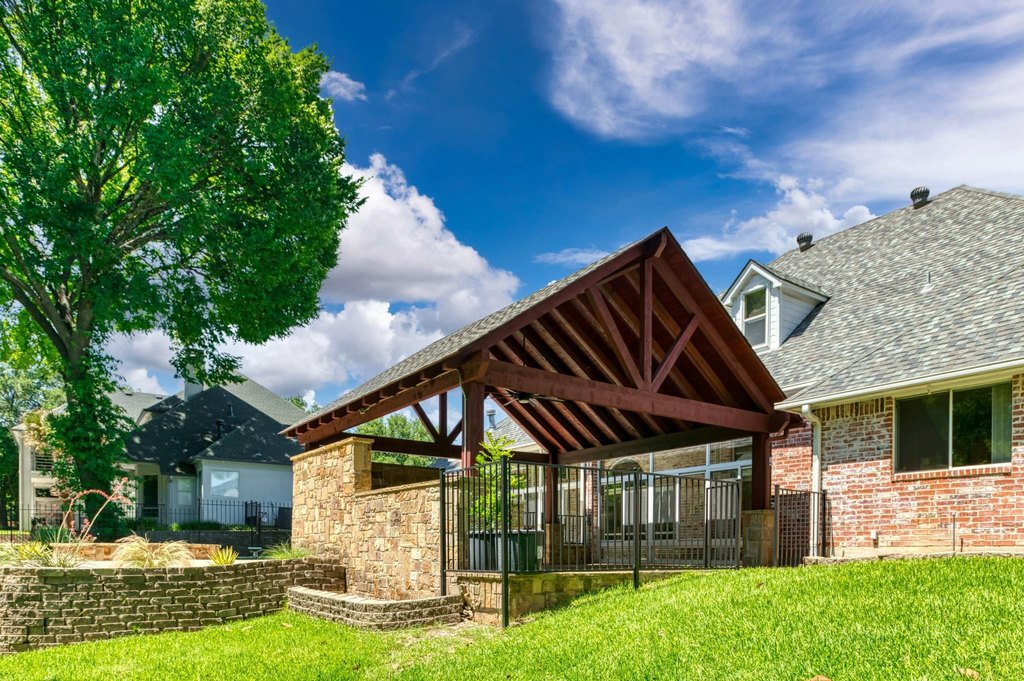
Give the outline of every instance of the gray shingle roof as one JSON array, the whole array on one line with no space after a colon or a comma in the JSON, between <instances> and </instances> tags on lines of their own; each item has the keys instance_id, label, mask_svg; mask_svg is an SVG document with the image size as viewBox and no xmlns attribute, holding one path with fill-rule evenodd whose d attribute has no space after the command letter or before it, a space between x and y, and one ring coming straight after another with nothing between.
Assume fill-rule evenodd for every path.
<instances>
[{"instance_id":1,"label":"gray shingle roof","mask_svg":"<svg viewBox=\"0 0 1024 681\"><path fill-rule=\"evenodd\" d=\"M340 397L315 414L306 416L294 425L314 419L339 407L361 398L406 376L413 374L455 354L465 347L512 320L520 314L550 297L642 241L642 239L630 244L568 276L549 284L543 288L432 343Z\"/></svg>"},{"instance_id":2,"label":"gray shingle roof","mask_svg":"<svg viewBox=\"0 0 1024 681\"><path fill-rule=\"evenodd\" d=\"M836 393L861 392L890 384L996 363L1024 360L1024 317L1020 313L1024 292L1024 197L961 186L940 194L921 210L908 206L822 239L804 253L794 248L769 265L783 275L814 283L831 296L828 302L819 305L776 350L761 353L762 359L788 395L787 401L814 401ZM924 288L930 274L931 289Z\"/></svg>"},{"instance_id":3,"label":"gray shingle roof","mask_svg":"<svg viewBox=\"0 0 1024 681\"><path fill-rule=\"evenodd\" d=\"M118 390L107 394L112 402L123 409L127 415L134 423L138 423L143 413L168 398L164 395L127 390L122 391ZM53 414L62 414L66 409L66 404L62 404L52 410Z\"/></svg>"},{"instance_id":4,"label":"gray shingle roof","mask_svg":"<svg viewBox=\"0 0 1024 681\"><path fill-rule=\"evenodd\" d=\"M503 437L510 438L513 442L510 448L514 450L527 446L535 445L534 440L512 419L507 417L499 421L497 421L494 428L488 429L497 440Z\"/></svg>"},{"instance_id":5,"label":"gray shingle roof","mask_svg":"<svg viewBox=\"0 0 1024 681\"><path fill-rule=\"evenodd\" d=\"M288 401L249 379L240 383L208 388L187 401L180 401L130 434L125 445L129 461L159 464L161 472L174 473L181 465L190 463L194 458L218 458L266 463L288 464L287 452L298 453L298 445L277 434L287 425L300 418L303 412ZM218 439L217 420L224 420L225 433ZM244 457L258 452L272 461Z\"/></svg>"}]
</instances>

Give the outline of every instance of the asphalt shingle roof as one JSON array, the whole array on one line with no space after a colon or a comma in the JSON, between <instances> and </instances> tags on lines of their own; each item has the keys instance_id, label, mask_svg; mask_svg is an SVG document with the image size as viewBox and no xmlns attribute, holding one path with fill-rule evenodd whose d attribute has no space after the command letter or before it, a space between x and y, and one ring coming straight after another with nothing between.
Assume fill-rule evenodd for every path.
<instances>
[{"instance_id":1,"label":"asphalt shingle roof","mask_svg":"<svg viewBox=\"0 0 1024 681\"><path fill-rule=\"evenodd\" d=\"M1024 292L1024 197L961 186L935 196L924 208L905 207L822 239L807 251L791 250L768 265L774 272L808 282L829 293L829 301L818 306L776 350L761 353L762 359L787 394L787 402L813 401L839 393L861 392L899 382L1007 361L1024 360L1024 317L1020 313Z\"/></svg>"},{"instance_id":2,"label":"asphalt shingle roof","mask_svg":"<svg viewBox=\"0 0 1024 681\"><path fill-rule=\"evenodd\" d=\"M553 282L543 288L432 343L338 398L315 414L304 416L298 423L314 419L344 405L361 398L393 382L422 370L452 355L510 321L523 312L550 297L642 241L638 240L566 277Z\"/></svg>"},{"instance_id":3,"label":"asphalt shingle roof","mask_svg":"<svg viewBox=\"0 0 1024 681\"><path fill-rule=\"evenodd\" d=\"M159 464L163 473L174 473L197 458L216 458L288 465L290 455L300 452L301 446L277 434L287 425L301 418L303 411L291 403L249 379L243 382L208 388L187 401L180 400L129 435L126 445L127 458L134 462ZM224 433L218 437L217 420L224 421ZM251 458L256 452L262 456L257 459Z\"/></svg>"}]
</instances>

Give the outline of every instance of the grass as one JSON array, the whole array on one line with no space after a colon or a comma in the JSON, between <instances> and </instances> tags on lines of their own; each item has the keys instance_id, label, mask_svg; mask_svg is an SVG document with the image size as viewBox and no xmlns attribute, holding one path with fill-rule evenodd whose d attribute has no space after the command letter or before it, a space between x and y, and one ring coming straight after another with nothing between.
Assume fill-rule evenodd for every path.
<instances>
[{"instance_id":1,"label":"grass","mask_svg":"<svg viewBox=\"0 0 1024 681\"><path fill-rule=\"evenodd\" d=\"M833 681L856 679L1014 679L1024 677L1024 642L1019 627L1024 618L1024 559L957 558L945 560L868 563L783 570L754 570L687 575L651 584L636 592L621 588L589 596L503 633L480 627L387 634L368 633L287 613L192 633L129 638L22 654L0 660L0 678L21 680L141 678L154 679L652 679L807 680L819 674Z\"/></svg>"}]
</instances>

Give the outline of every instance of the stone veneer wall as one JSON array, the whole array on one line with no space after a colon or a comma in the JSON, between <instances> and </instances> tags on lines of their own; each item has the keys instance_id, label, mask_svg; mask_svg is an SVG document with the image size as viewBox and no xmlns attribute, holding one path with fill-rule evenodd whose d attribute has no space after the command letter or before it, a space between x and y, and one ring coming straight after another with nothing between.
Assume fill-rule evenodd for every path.
<instances>
[{"instance_id":1,"label":"stone veneer wall","mask_svg":"<svg viewBox=\"0 0 1024 681\"><path fill-rule=\"evenodd\" d=\"M1012 378L1012 458L1008 464L912 473L894 473L893 446L894 399L890 397L840 405L814 411L822 423L822 454L823 487L829 492L834 550L838 556L895 547L952 549L952 519L956 515L957 549L1024 547L1024 518L1021 511L1024 497L1024 374ZM773 446L773 481L788 486L810 488L810 429L806 433L791 431L790 438ZM879 532L877 544L869 537L872 530Z\"/></svg>"},{"instance_id":2,"label":"stone veneer wall","mask_svg":"<svg viewBox=\"0 0 1024 681\"><path fill-rule=\"evenodd\" d=\"M371 439L350 438L293 457L293 545L309 547L318 555L339 561L346 569L349 593L372 598L397 599L430 597L438 593L440 581L439 549L440 545L439 486L435 480L377 490L372 490Z\"/></svg>"},{"instance_id":3,"label":"stone veneer wall","mask_svg":"<svg viewBox=\"0 0 1024 681\"><path fill-rule=\"evenodd\" d=\"M109 561L113 559L113 554L123 544L104 542L92 542L90 543L80 543L54 544L55 548L59 547L63 550L76 553L82 561ZM190 543L186 545L195 559L208 559L212 553L221 547L217 544L196 544Z\"/></svg>"},{"instance_id":4,"label":"stone veneer wall","mask_svg":"<svg viewBox=\"0 0 1024 681\"><path fill-rule=\"evenodd\" d=\"M288 590L288 609L315 617L342 623L359 628L377 630L387 630L448 624L457 624L462 621L463 599L461 594L406 600L383 600L300 587L294 587Z\"/></svg>"},{"instance_id":5,"label":"stone veneer wall","mask_svg":"<svg viewBox=\"0 0 1024 681\"><path fill-rule=\"evenodd\" d=\"M576 572L568 573L518 574L509 576L510 605L510 620L518 619L530 613L548 609L571 600L585 594L616 586L632 584L633 576L631 572ZM461 591L472 621L488 624L499 624L501 617L501 575L460 573L454 576L454 581ZM641 581L645 583L677 575L681 571L641 571Z\"/></svg>"},{"instance_id":6,"label":"stone veneer wall","mask_svg":"<svg viewBox=\"0 0 1024 681\"><path fill-rule=\"evenodd\" d=\"M337 566L313 559L286 561L251 561L232 565L176 568L44 568L10 567L0 568L0 654L77 642L105 639L129 634L186 631L268 613L283 608L288 588L299 584L345 590L345 572Z\"/></svg>"}]
</instances>

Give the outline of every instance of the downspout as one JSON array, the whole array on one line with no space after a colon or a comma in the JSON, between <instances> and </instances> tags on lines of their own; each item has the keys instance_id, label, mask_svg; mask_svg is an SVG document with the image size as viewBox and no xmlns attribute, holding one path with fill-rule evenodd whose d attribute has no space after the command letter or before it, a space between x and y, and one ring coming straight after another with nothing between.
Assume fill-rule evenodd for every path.
<instances>
[{"instance_id":1,"label":"downspout","mask_svg":"<svg viewBox=\"0 0 1024 681\"><path fill-rule=\"evenodd\" d=\"M812 412L810 404L804 404L800 410L804 419L811 423L812 429L812 492L820 492L822 488L821 451L821 420Z\"/></svg>"}]
</instances>

